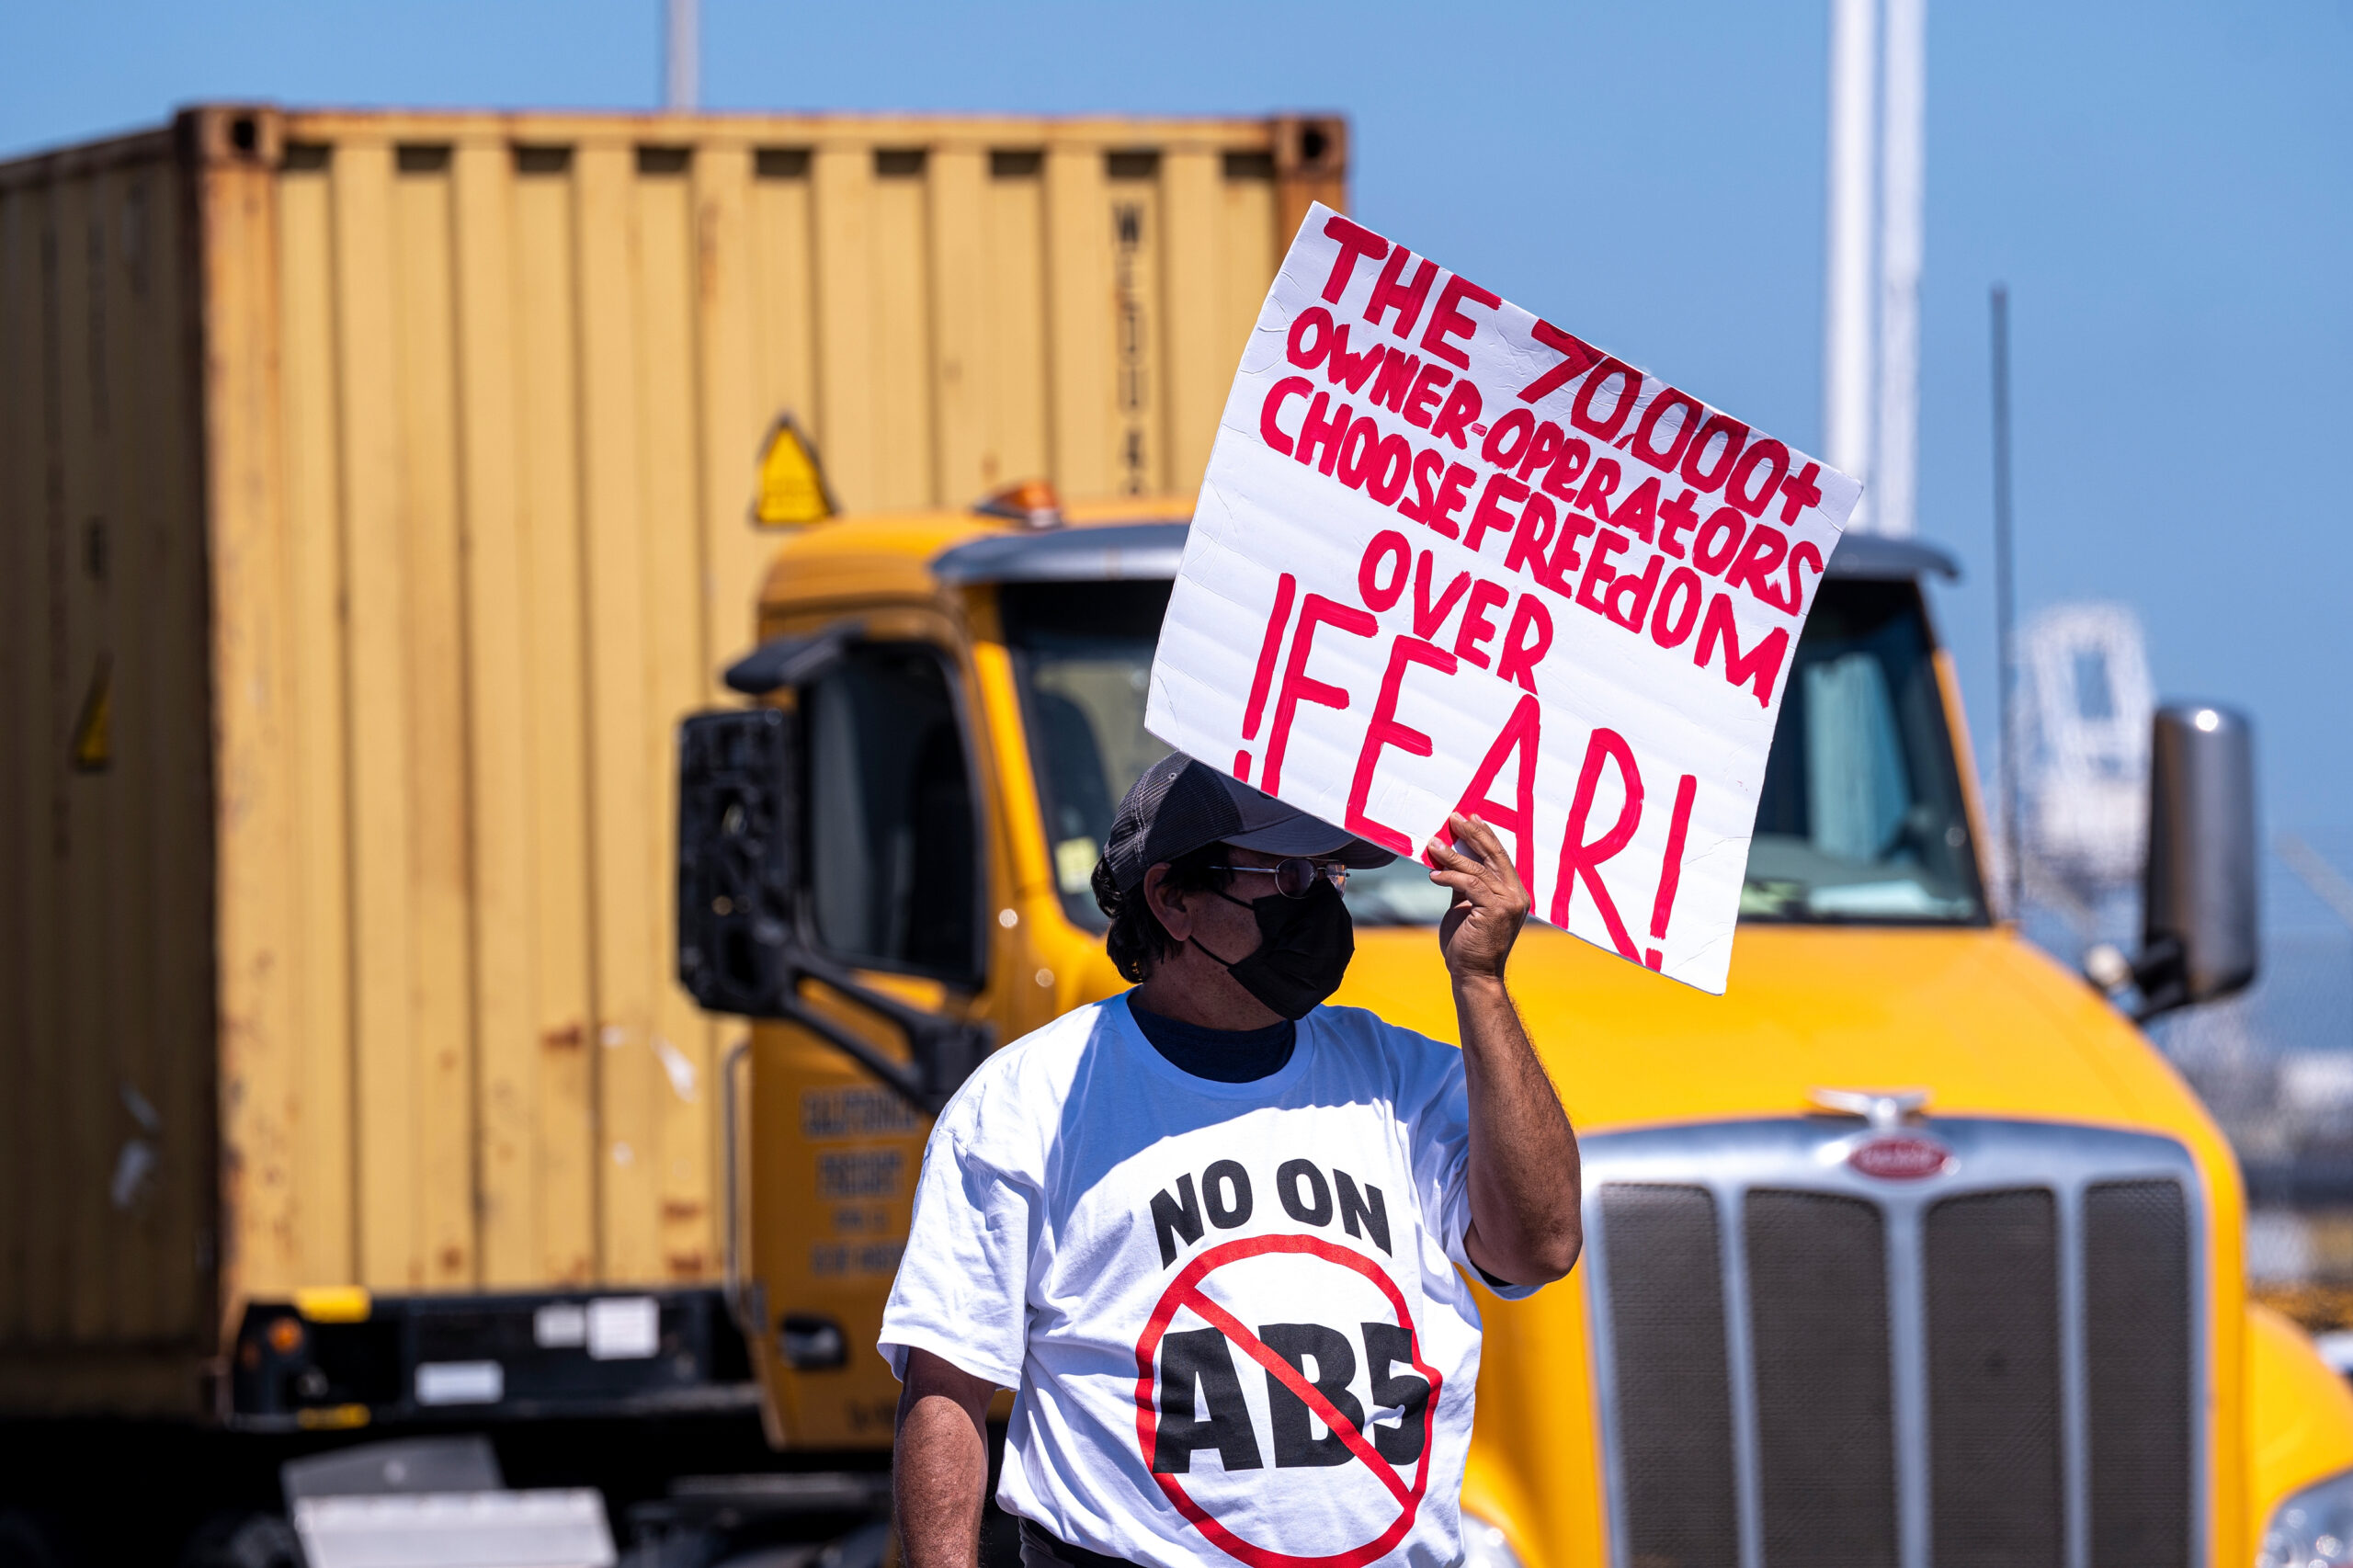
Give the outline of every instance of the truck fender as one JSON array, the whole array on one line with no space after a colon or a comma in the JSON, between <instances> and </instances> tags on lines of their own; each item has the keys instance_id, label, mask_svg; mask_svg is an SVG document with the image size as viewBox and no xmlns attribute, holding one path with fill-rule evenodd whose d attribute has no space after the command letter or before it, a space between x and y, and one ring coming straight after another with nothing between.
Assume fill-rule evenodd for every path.
<instances>
[{"instance_id":1,"label":"truck fender","mask_svg":"<svg viewBox=\"0 0 2353 1568\"><path fill-rule=\"evenodd\" d=\"M2286 1497L2316 1482L2353 1467L2353 1387L2324 1361L2309 1337L2287 1317L2252 1302L2247 1309L2248 1527L2253 1533L2241 1560L2252 1562L2272 1513Z\"/></svg>"}]
</instances>

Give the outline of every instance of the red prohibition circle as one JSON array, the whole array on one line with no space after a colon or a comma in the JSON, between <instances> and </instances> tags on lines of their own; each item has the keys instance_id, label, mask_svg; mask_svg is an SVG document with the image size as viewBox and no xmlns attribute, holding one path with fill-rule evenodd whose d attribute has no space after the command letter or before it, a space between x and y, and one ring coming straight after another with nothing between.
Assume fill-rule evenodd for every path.
<instances>
[{"instance_id":1,"label":"red prohibition circle","mask_svg":"<svg viewBox=\"0 0 2353 1568\"><path fill-rule=\"evenodd\" d=\"M1255 1360L1263 1345L1199 1289L1204 1277L1227 1264L1273 1253L1302 1253L1353 1270L1373 1283L1390 1303L1415 1344L1414 1370L1428 1381L1429 1392L1424 1410L1424 1442L1411 1487L1404 1486L1388 1462L1371 1451L1363 1433L1346 1429L1345 1418L1333 1422L1328 1405L1316 1413L1336 1434L1354 1438L1349 1449L1400 1499L1400 1516L1371 1540L1355 1548L1326 1555L1297 1555L1262 1547L1238 1537L1187 1493L1177 1476L1151 1471L1177 1511L1222 1550L1253 1568L1360 1568L1392 1550L1413 1527L1428 1478L1442 1380L1436 1369L1419 1361L1418 1336L1403 1294L1382 1268L1360 1254L1312 1235L1267 1235L1226 1242L1198 1256L1172 1280L1156 1305L1138 1343L1137 1426L1142 1455L1148 1471L1156 1442L1158 1416L1154 1385L1158 1346L1176 1312L1188 1307L1233 1341L1237 1330L1249 1344L1237 1346ZM1295 1390L1313 1408L1323 1397L1303 1382ZM1281 1372L1274 1375L1297 1376L1286 1362Z\"/></svg>"}]
</instances>

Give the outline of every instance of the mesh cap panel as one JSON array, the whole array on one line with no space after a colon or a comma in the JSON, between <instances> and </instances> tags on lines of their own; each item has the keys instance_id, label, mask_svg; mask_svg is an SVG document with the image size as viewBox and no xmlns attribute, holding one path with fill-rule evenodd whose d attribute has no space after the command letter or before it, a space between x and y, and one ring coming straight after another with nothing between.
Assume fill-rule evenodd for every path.
<instances>
[{"instance_id":1,"label":"mesh cap panel","mask_svg":"<svg viewBox=\"0 0 2353 1568\"><path fill-rule=\"evenodd\" d=\"M1104 855L1118 886L1123 890L1138 885L1150 867L1224 839L1243 830L1242 815L1215 770L1180 753L1173 753L1156 762L1141 776L1120 804Z\"/></svg>"}]
</instances>

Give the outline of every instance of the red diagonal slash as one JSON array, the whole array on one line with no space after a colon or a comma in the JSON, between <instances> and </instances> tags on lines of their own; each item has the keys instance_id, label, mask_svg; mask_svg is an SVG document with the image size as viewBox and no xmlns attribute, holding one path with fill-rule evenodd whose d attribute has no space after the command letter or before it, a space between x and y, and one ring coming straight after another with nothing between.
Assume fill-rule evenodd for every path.
<instances>
[{"instance_id":1,"label":"red diagonal slash","mask_svg":"<svg viewBox=\"0 0 2353 1568\"><path fill-rule=\"evenodd\" d=\"M1267 1346L1196 1285L1182 1296L1183 1304L1191 1309L1302 1400L1353 1453L1382 1481L1402 1506L1411 1506L1414 1497L1392 1468L1363 1436L1299 1369Z\"/></svg>"},{"instance_id":2,"label":"red diagonal slash","mask_svg":"<svg viewBox=\"0 0 2353 1568\"><path fill-rule=\"evenodd\" d=\"M1364 1439L1289 1364L1272 1354L1228 1312L1201 1294L1200 1286L1210 1273L1233 1262L1270 1254L1301 1254L1357 1273L1381 1292L1410 1335L1414 1329L1404 1294L1381 1267L1358 1252L1314 1236L1294 1234L1243 1237L1212 1246L1195 1257L1173 1279L1154 1308L1137 1344L1137 1435L1141 1453L1148 1465L1154 1451L1158 1415L1154 1395L1156 1356L1161 1340L1176 1315L1188 1307L1212 1324L1222 1337L1241 1346L1306 1403L1387 1482L1394 1483L1394 1471L1367 1449ZM1177 1475L1153 1471L1153 1477L1179 1514L1214 1545L1249 1568L1365 1568L1392 1550L1413 1528L1428 1481L1442 1388L1438 1370L1415 1358L1414 1369L1430 1384L1423 1416L1425 1441L1397 1517L1366 1541L1329 1553L1291 1554L1242 1539L1188 1494Z\"/></svg>"}]
</instances>

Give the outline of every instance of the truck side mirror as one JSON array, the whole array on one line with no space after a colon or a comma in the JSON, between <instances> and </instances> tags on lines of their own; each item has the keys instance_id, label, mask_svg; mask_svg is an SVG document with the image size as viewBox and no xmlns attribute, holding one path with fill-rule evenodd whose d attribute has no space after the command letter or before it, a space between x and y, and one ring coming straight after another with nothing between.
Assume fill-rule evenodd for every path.
<instances>
[{"instance_id":1,"label":"truck side mirror","mask_svg":"<svg viewBox=\"0 0 2353 1568\"><path fill-rule=\"evenodd\" d=\"M2251 983L2258 969L2257 851L2252 733L2247 718L2231 710L2202 705L2167 705L2154 715L2151 762L2148 846L2144 872L2143 952L2131 964L2132 979L2143 997L2140 1017L2227 996Z\"/></svg>"},{"instance_id":2,"label":"truck side mirror","mask_svg":"<svg viewBox=\"0 0 2353 1568\"><path fill-rule=\"evenodd\" d=\"M680 729L676 917L678 979L700 1006L718 1012L758 1016L770 1010L790 982L787 948L793 929L801 838L799 713L767 708L695 713Z\"/></svg>"},{"instance_id":3,"label":"truck side mirror","mask_svg":"<svg viewBox=\"0 0 2353 1568\"><path fill-rule=\"evenodd\" d=\"M934 1115L995 1045L990 1025L924 1010L866 983L858 972L813 945L803 922L806 824L804 729L800 710L764 706L690 714L678 731L676 952L678 982L708 1011L793 1023L848 1056L925 1115ZM756 696L803 686L823 676L845 654L855 627L841 623L813 637L774 640L735 664L724 675L730 687ZM801 991L808 980L857 1005L904 1041L908 1061L897 1061L825 1010L809 1006Z\"/></svg>"},{"instance_id":4,"label":"truck side mirror","mask_svg":"<svg viewBox=\"0 0 2353 1568\"><path fill-rule=\"evenodd\" d=\"M802 833L801 715L796 710L763 707L691 714L679 728L676 934L678 981L704 1009L752 1017L773 1016L793 986ZM723 679L733 689L756 697L816 677L839 658L854 629L837 624L813 636L774 639L727 668Z\"/></svg>"}]
</instances>

